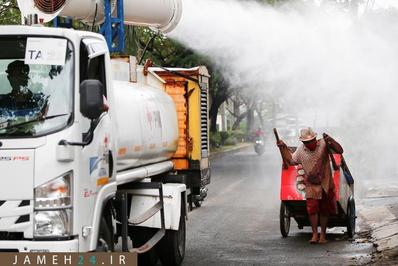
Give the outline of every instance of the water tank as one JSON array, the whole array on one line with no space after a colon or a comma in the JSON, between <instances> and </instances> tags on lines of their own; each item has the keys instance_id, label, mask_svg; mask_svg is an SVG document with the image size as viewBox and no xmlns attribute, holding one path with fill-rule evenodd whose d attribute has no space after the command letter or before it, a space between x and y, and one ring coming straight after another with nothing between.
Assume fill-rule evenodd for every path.
<instances>
[{"instance_id":1,"label":"water tank","mask_svg":"<svg viewBox=\"0 0 398 266\"><path fill-rule=\"evenodd\" d=\"M37 14L39 19L48 22L52 20L57 16L68 16L86 23L92 24L95 16L95 23L100 25L104 20L104 0L18 0L18 5L24 18L31 14ZM165 33L172 31L180 21L182 12L182 4L181 0L124 0L124 10L125 24L148 26L154 29L159 30ZM116 0L110 0L113 12L116 12Z\"/></svg>"},{"instance_id":2,"label":"water tank","mask_svg":"<svg viewBox=\"0 0 398 266\"><path fill-rule=\"evenodd\" d=\"M178 125L176 108L173 99L166 93L162 90L144 84L119 81L113 81L113 87L112 91L113 103L116 107L111 110L117 133L117 170L122 170L152 163L164 161L170 159L176 151L178 143Z\"/></svg>"}]
</instances>

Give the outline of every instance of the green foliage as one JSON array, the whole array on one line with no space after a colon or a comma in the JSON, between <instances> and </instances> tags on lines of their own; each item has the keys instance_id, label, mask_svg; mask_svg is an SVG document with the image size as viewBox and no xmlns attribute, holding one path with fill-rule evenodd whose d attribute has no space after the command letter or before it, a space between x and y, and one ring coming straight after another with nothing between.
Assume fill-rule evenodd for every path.
<instances>
[{"instance_id":1,"label":"green foliage","mask_svg":"<svg viewBox=\"0 0 398 266\"><path fill-rule=\"evenodd\" d=\"M234 130L236 131L228 131L210 132L210 144L212 148L217 148L221 146L228 145L235 145L245 139L245 134L243 131L239 130Z\"/></svg>"},{"instance_id":2,"label":"green foliage","mask_svg":"<svg viewBox=\"0 0 398 266\"><path fill-rule=\"evenodd\" d=\"M244 132L244 131L239 130L236 130L232 131L223 131L215 133L212 134L219 134L220 136L220 141L221 145L235 145L239 142L241 142L245 140L246 139L246 135Z\"/></svg>"},{"instance_id":3,"label":"green foliage","mask_svg":"<svg viewBox=\"0 0 398 266\"><path fill-rule=\"evenodd\" d=\"M228 131L222 131L220 132L219 132L221 136L221 144L224 145L226 141L230 136L230 132Z\"/></svg>"},{"instance_id":4,"label":"green foliage","mask_svg":"<svg viewBox=\"0 0 398 266\"><path fill-rule=\"evenodd\" d=\"M5 25L11 25L20 24L21 22L21 17L20 12L18 8L16 0L0 0L0 24Z\"/></svg>"},{"instance_id":5,"label":"green foliage","mask_svg":"<svg viewBox=\"0 0 398 266\"><path fill-rule=\"evenodd\" d=\"M211 148L216 148L221 146L221 136L220 132L211 132L210 135L209 140L210 138L210 144Z\"/></svg>"},{"instance_id":6,"label":"green foliage","mask_svg":"<svg viewBox=\"0 0 398 266\"><path fill-rule=\"evenodd\" d=\"M201 65L207 65L209 60L205 57L196 53L177 42L164 36L158 35L156 33L145 27L140 27L126 26L126 50L128 54L136 55L138 59L142 59L144 63L146 59L151 58L155 65L174 67L191 67ZM144 55L145 46L147 48Z\"/></svg>"},{"instance_id":7,"label":"green foliage","mask_svg":"<svg viewBox=\"0 0 398 266\"><path fill-rule=\"evenodd\" d=\"M246 134L244 130L233 130L235 131L231 131L230 134L233 137L239 142L245 141L246 137Z\"/></svg>"},{"instance_id":8,"label":"green foliage","mask_svg":"<svg viewBox=\"0 0 398 266\"><path fill-rule=\"evenodd\" d=\"M236 138L232 136L231 136L226 139L224 144L227 145L236 145L238 142L237 138Z\"/></svg>"}]
</instances>

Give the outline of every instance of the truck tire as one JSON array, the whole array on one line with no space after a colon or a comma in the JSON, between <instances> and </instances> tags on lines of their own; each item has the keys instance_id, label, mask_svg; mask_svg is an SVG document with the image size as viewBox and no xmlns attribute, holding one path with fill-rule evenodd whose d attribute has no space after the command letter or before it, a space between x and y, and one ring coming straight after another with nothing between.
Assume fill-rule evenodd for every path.
<instances>
[{"instance_id":1,"label":"truck tire","mask_svg":"<svg viewBox=\"0 0 398 266\"><path fill-rule=\"evenodd\" d=\"M100 227L97 245L96 250L96 252L113 252L114 248L113 233L110 227L107 223L105 218L104 215L101 219L100 223Z\"/></svg>"},{"instance_id":2,"label":"truck tire","mask_svg":"<svg viewBox=\"0 0 398 266\"><path fill-rule=\"evenodd\" d=\"M141 246L147 242L157 231L158 229L143 227L132 227L131 232L132 232L130 236L131 236L133 247L136 248ZM157 253L156 255L155 247L147 252L140 254L138 254L138 265L141 266L152 266L157 264L158 258Z\"/></svg>"},{"instance_id":3,"label":"truck tire","mask_svg":"<svg viewBox=\"0 0 398 266\"><path fill-rule=\"evenodd\" d=\"M287 237L289 233L290 229L290 214L288 209L284 202L281 202L280 211L280 230L281 234L283 237Z\"/></svg>"},{"instance_id":4,"label":"truck tire","mask_svg":"<svg viewBox=\"0 0 398 266\"><path fill-rule=\"evenodd\" d=\"M157 252L162 263L162 265L169 266L176 266L181 265L185 255L186 230L186 224L185 217L182 213L180 216L179 228L178 231L172 230L166 230L166 234L157 246Z\"/></svg>"}]
</instances>

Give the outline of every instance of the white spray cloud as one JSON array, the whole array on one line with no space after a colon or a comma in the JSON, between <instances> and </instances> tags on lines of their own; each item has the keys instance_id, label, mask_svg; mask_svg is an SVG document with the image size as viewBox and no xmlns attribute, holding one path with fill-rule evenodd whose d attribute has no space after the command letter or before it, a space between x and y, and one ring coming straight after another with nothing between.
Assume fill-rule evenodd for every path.
<instances>
[{"instance_id":1,"label":"white spray cloud","mask_svg":"<svg viewBox=\"0 0 398 266\"><path fill-rule=\"evenodd\" d=\"M170 36L197 51L208 56L221 68L232 83L250 93L265 93L285 103L286 111L293 112L304 119L311 117L304 122L310 126L319 127L333 126L336 138L342 142L347 152L347 159L359 179L373 177L390 177L396 173L398 169L396 161L398 148L398 127L397 123L398 107L396 102L398 98L398 13L392 9L367 13L359 19L349 12L330 6L297 2L278 8L274 8L254 2L246 2L219 0L184 0L184 10L182 22ZM328 119L314 121L314 116L308 116L308 112Z\"/></svg>"}]
</instances>

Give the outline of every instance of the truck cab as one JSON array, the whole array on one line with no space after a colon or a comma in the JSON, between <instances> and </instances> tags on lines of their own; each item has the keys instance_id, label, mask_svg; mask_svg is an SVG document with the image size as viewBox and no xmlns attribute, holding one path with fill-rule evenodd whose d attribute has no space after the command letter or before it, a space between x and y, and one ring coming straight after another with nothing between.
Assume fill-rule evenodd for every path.
<instances>
[{"instance_id":1,"label":"truck cab","mask_svg":"<svg viewBox=\"0 0 398 266\"><path fill-rule=\"evenodd\" d=\"M99 34L69 29L23 26L0 26L0 33L0 100L0 170L3 176L0 186L0 251L23 252L62 252L113 251L117 237L122 235L122 251L147 252L156 246L164 260L182 263L185 247L185 224L187 197L185 184L169 182L163 178L173 172L174 166L172 158L178 147L178 125L176 108L172 98L161 88L156 88L145 82L114 80L115 71L104 38ZM127 237L132 238L132 244L127 245ZM153 234L146 233L154 230L160 232ZM175 248L167 244L171 240ZM153 182L158 177L162 182Z\"/></svg>"}]
</instances>

